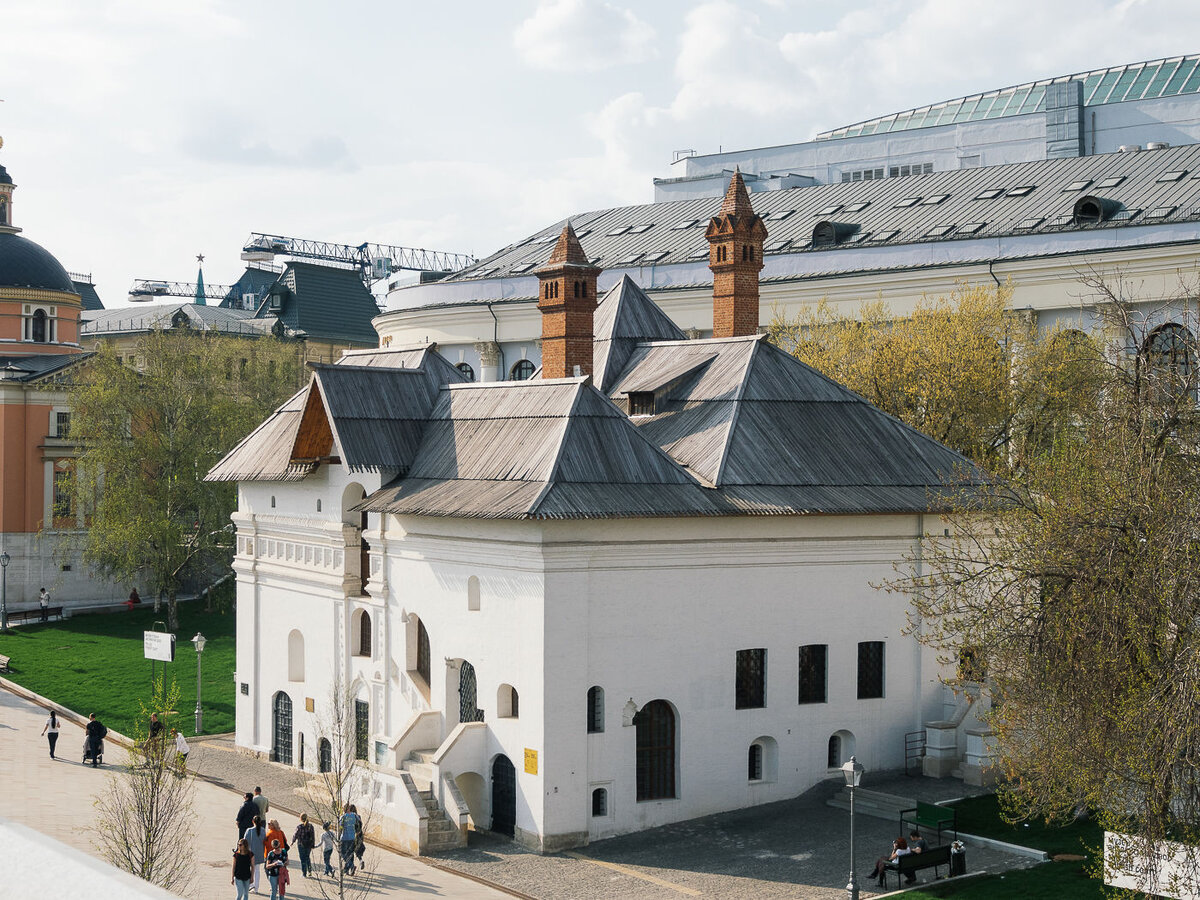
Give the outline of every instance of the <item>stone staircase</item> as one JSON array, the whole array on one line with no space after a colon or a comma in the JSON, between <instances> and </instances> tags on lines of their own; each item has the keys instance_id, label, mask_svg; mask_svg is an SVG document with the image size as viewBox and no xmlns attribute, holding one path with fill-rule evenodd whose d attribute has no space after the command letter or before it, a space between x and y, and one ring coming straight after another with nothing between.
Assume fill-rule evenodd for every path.
<instances>
[{"instance_id":1,"label":"stone staircase","mask_svg":"<svg viewBox=\"0 0 1200 900\"><path fill-rule=\"evenodd\" d=\"M430 855L455 849L460 846L460 836L457 825L448 818L435 797L432 788L434 774L432 764L437 749L432 749L412 751L402 764L402 770L408 773L418 789L418 795L424 803L429 816L427 836L428 840L424 852Z\"/></svg>"},{"instance_id":2,"label":"stone staircase","mask_svg":"<svg viewBox=\"0 0 1200 900\"><path fill-rule=\"evenodd\" d=\"M891 821L899 825L901 810L912 808L917 804L910 798L861 788L856 788L854 801L855 815L867 815ZM828 806L839 809L850 810L849 789L844 786L827 801Z\"/></svg>"}]
</instances>

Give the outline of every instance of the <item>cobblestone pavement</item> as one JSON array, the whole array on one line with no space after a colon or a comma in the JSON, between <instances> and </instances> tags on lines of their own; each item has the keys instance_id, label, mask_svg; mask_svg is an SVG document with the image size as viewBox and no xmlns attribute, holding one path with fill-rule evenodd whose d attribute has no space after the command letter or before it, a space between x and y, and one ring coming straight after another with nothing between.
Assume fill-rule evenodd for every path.
<instances>
[{"instance_id":1,"label":"cobblestone pavement","mask_svg":"<svg viewBox=\"0 0 1200 900\"><path fill-rule=\"evenodd\" d=\"M106 741L104 764L99 770L81 764L82 728L63 719L56 760L49 759L47 740L40 734L47 715L42 708L6 690L0 690L0 817L19 822L93 856L100 857L92 843L95 832L93 801L116 772L126 765L125 754L114 741ZM197 882L190 896L200 900L234 897L230 880L231 852L240 797L216 785L198 779L195 785L194 823ZM468 900L504 900L511 895L412 858L374 848L368 857L372 885L368 898L427 895ZM235 754L214 750L203 765L212 764L215 779L233 784L240 793L267 780L233 766ZM303 900L321 896L314 882L303 878L296 863L288 896ZM88 896L83 885L55 885L46 896L77 898ZM270 811L290 838L298 819L274 808ZM0 898L6 897L5 884L0 874ZM260 886L269 895L269 884L263 876ZM267 770L280 767L260 763Z\"/></svg>"},{"instance_id":2,"label":"cobblestone pavement","mask_svg":"<svg viewBox=\"0 0 1200 900\"><path fill-rule=\"evenodd\" d=\"M469 848L435 857L440 865L542 900L615 900L619 898L674 900L689 896L742 900L780 898L831 900L844 897L848 873L849 812L825 805L841 783L827 782L793 800L713 816L594 843L569 853L539 855L498 837L472 831ZM297 804L295 770L253 759L235 751L228 735L199 743L201 765L238 785L260 785L273 804ZM869 877L876 857L891 847L899 823L859 814L856 821L857 871L863 897L882 894ZM869 773L865 788L931 802L957 798L972 792L960 782ZM1029 864L1027 859L980 846L968 847L968 865L971 872L1011 868ZM929 882L932 873L922 872L921 882Z\"/></svg>"}]
</instances>

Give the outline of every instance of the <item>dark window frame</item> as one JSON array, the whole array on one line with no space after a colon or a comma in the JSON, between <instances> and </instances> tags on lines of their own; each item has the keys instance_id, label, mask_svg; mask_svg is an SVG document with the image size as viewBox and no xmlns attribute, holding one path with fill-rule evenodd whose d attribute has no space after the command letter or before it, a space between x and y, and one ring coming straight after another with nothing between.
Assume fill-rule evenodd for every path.
<instances>
[{"instance_id":1,"label":"dark window frame","mask_svg":"<svg viewBox=\"0 0 1200 900\"><path fill-rule=\"evenodd\" d=\"M857 689L857 699L882 699L885 695L885 678L886 646L884 641L863 641L858 644Z\"/></svg>"},{"instance_id":2,"label":"dark window frame","mask_svg":"<svg viewBox=\"0 0 1200 900\"><path fill-rule=\"evenodd\" d=\"M798 651L798 704L828 703L828 644L810 644L799 646Z\"/></svg>"},{"instance_id":3,"label":"dark window frame","mask_svg":"<svg viewBox=\"0 0 1200 900\"><path fill-rule=\"evenodd\" d=\"M751 648L737 651L735 666L735 709L765 708L766 704L766 680L767 652L766 648Z\"/></svg>"}]
</instances>

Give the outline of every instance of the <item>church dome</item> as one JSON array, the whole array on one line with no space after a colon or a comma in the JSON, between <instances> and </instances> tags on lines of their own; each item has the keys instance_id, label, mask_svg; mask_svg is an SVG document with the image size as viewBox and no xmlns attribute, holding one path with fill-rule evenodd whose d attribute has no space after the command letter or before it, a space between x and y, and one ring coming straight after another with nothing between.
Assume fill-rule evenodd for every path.
<instances>
[{"instance_id":1,"label":"church dome","mask_svg":"<svg viewBox=\"0 0 1200 900\"><path fill-rule=\"evenodd\" d=\"M0 287L12 287L35 288L76 294L72 280L62 265L53 255L36 243L15 234L0 233Z\"/></svg>"}]
</instances>

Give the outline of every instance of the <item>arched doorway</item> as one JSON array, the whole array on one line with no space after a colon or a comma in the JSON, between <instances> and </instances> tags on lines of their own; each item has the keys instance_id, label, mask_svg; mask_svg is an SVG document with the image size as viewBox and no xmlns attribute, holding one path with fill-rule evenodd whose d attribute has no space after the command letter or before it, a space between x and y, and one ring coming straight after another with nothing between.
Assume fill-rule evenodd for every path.
<instances>
[{"instance_id":1,"label":"arched doorway","mask_svg":"<svg viewBox=\"0 0 1200 900\"><path fill-rule=\"evenodd\" d=\"M459 723L480 722L484 721L484 712L478 708L477 697L477 683L475 670L471 664L464 660L461 664L459 672Z\"/></svg>"},{"instance_id":2,"label":"arched doorway","mask_svg":"<svg viewBox=\"0 0 1200 900\"><path fill-rule=\"evenodd\" d=\"M492 789L491 793L492 803L492 831L511 837L515 834L516 792L516 772L512 763L505 755L498 755L494 761L492 767Z\"/></svg>"},{"instance_id":3,"label":"arched doorway","mask_svg":"<svg viewBox=\"0 0 1200 900\"><path fill-rule=\"evenodd\" d=\"M633 717L636 730L636 781L638 801L676 798L676 722L674 710L668 702L660 699L649 702Z\"/></svg>"},{"instance_id":4,"label":"arched doorway","mask_svg":"<svg viewBox=\"0 0 1200 900\"><path fill-rule=\"evenodd\" d=\"M292 703L289 695L281 691L276 694L273 701L273 740L270 760L288 765L292 765Z\"/></svg>"},{"instance_id":5,"label":"arched doorway","mask_svg":"<svg viewBox=\"0 0 1200 900\"><path fill-rule=\"evenodd\" d=\"M318 772L325 773L332 771L332 753L331 744L328 739L323 738L319 740L318 751Z\"/></svg>"}]
</instances>

